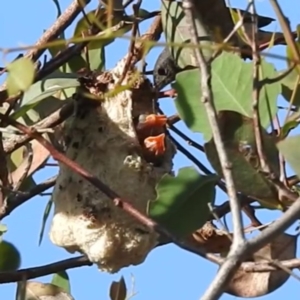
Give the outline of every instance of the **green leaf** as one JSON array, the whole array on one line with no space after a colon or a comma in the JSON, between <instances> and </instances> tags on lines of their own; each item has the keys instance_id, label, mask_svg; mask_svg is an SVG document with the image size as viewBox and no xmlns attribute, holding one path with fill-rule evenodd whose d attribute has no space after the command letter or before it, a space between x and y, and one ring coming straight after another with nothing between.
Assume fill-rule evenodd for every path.
<instances>
[{"instance_id":1,"label":"green leaf","mask_svg":"<svg viewBox=\"0 0 300 300\"><path fill-rule=\"evenodd\" d=\"M52 205L53 204L52 199L50 199L47 204L45 208L42 220L42 225L39 237L39 244L40 246L44 235L44 234L46 223L51 211Z\"/></svg>"},{"instance_id":2,"label":"green leaf","mask_svg":"<svg viewBox=\"0 0 300 300\"><path fill-rule=\"evenodd\" d=\"M245 117L235 112L229 111L222 111L220 118L220 126L221 132L228 158L232 166L232 175L237 190L256 199L265 207L271 209L282 209L282 204L278 200L278 195L269 182L260 171L259 166L259 160L253 128L253 119ZM280 171L278 153L276 146L274 137L270 135L261 127L262 139L267 160L274 173L279 176ZM212 139L204 145L206 155L211 165L219 176L223 177L223 173L214 141ZM290 205L287 201L286 205Z\"/></svg>"},{"instance_id":3,"label":"green leaf","mask_svg":"<svg viewBox=\"0 0 300 300\"><path fill-rule=\"evenodd\" d=\"M137 14L137 18L146 19L150 18L149 17L150 13L148 10L140 8ZM130 16L128 17L133 19L131 20L133 20L135 16L134 15L132 15Z\"/></svg>"},{"instance_id":4,"label":"green leaf","mask_svg":"<svg viewBox=\"0 0 300 300\"><path fill-rule=\"evenodd\" d=\"M126 299L127 289L125 281L123 277L123 275L120 280L121 281L113 281L110 287L110 299L113 300L124 300Z\"/></svg>"},{"instance_id":5,"label":"green leaf","mask_svg":"<svg viewBox=\"0 0 300 300\"><path fill-rule=\"evenodd\" d=\"M169 175L165 175L158 184L156 188L157 192L157 199L149 202L148 214L157 221L178 236L186 236L202 226L208 219L210 212L209 203L213 204L215 197L215 185L218 177L214 175L206 176L201 175L192 167L186 167L179 170L178 174L175 178Z\"/></svg>"},{"instance_id":6,"label":"green leaf","mask_svg":"<svg viewBox=\"0 0 300 300\"><path fill-rule=\"evenodd\" d=\"M286 101L287 101L298 107L300 107L300 76L296 70L294 70L291 72L283 78L281 82L282 86L282 95Z\"/></svg>"},{"instance_id":7,"label":"green leaf","mask_svg":"<svg viewBox=\"0 0 300 300\"><path fill-rule=\"evenodd\" d=\"M0 223L0 235L3 235L6 231L7 233L7 226L3 224Z\"/></svg>"},{"instance_id":8,"label":"green leaf","mask_svg":"<svg viewBox=\"0 0 300 300\"><path fill-rule=\"evenodd\" d=\"M17 119L31 109L32 109L37 105L43 100L51 96L60 91L78 87L80 84L77 75L58 72L53 74L42 80L37 82L31 86L29 90L25 93L21 101L20 108L12 114L13 118Z\"/></svg>"},{"instance_id":9,"label":"green leaf","mask_svg":"<svg viewBox=\"0 0 300 300\"><path fill-rule=\"evenodd\" d=\"M233 25L237 25L237 23L241 20L242 16L242 15L241 11L237 9L232 9L230 6L229 9L233 23L235 24ZM247 37L245 32L242 27L239 27L237 31L238 34L241 39L246 43L247 43Z\"/></svg>"},{"instance_id":10,"label":"green leaf","mask_svg":"<svg viewBox=\"0 0 300 300\"><path fill-rule=\"evenodd\" d=\"M82 57L86 60L86 64L88 61L90 70L104 70L105 68L105 48L103 47L97 48L99 49L94 49L88 46L87 55L84 53L83 52ZM88 60L87 58L88 55Z\"/></svg>"},{"instance_id":11,"label":"green leaf","mask_svg":"<svg viewBox=\"0 0 300 300\"><path fill-rule=\"evenodd\" d=\"M300 135L295 136L289 137L284 140L277 143L278 150L279 150L291 167L296 173L299 178L300 178L300 150L299 152L300 146Z\"/></svg>"},{"instance_id":12,"label":"green leaf","mask_svg":"<svg viewBox=\"0 0 300 300\"><path fill-rule=\"evenodd\" d=\"M12 243L2 240L0 243L0 272L13 271L17 270L20 266L21 262L21 256L19 251Z\"/></svg>"},{"instance_id":13,"label":"green leaf","mask_svg":"<svg viewBox=\"0 0 300 300\"><path fill-rule=\"evenodd\" d=\"M35 70L33 62L30 59L23 57L20 58L7 65L8 74L7 79L7 84L8 94L11 96L16 94L20 92L20 91L24 92L25 91L30 87L33 82L35 73Z\"/></svg>"},{"instance_id":14,"label":"green leaf","mask_svg":"<svg viewBox=\"0 0 300 300\"><path fill-rule=\"evenodd\" d=\"M4 233L8 232L7 231L7 226L3 224L0 223L0 244L2 241Z\"/></svg>"},{"instance_id":15,"label":"green leaf","mask_svg":"<svg viewBox=\"0 0 300 300\"><path fill-rule=\"evenodd\" d=\"M280 134L280 139L282 139L286 137L287 137L291 130L295 129L299 125L299 121L293 120L292 121L286 122L282 128L281 127Z\"/></svg>"},{"instance_id":16,"label":"green leaf","mask_svg":"<svg viewBox=\"0 0 300 300\"><path fill-rule=\"evenodd\" d=\"M212 79L211 83L215 106L218 111L225 110L230 110L238 112L248 117L252 117L252 63L246 63L236 55L225 52L212 62ZM207 117L205 108L201 101L202 90L200 84L200 77L199 70L194 69L178 73L176 77L176 81L174 85L178 95L175 101L176 107L181 118L192 131L202 133L205 140L209 140L212 136L209 122ZM277 112L277 98L281 90L281 82L268 85L264 85L260 92L259 104L260 122L266 129ZM261 65L263 72L264 78L273 78L277 74L272 64L268 63L263 59Z\"/></svg>"},{"instance_id":17,"label":"green leaf","mask_svg":"<svg viewBox=\"0 0 300 300\"><path fill-rule=\"evenodd\" d=\"M291 67L294 63L290 61L291 60L297 60L297 57L294 56L293 51L289 45L288 46L287 44L286 49L287 58L290 59L290 60L287 60L288 67ZM299 51L300 49L300 25L298 24L296 28L297 35L297 39L295 43L295 44ZM298 73L299 75L299 70Z\"/></svg>"},{"instance_id":18,"label":"green leaf","mask_svg":"<svg viewBox=\"0 0 300 300\"><path fill-rule=\"evenodd\" d=\"M101 22L101 18L103 17L104 8L100 11L100 17L96 20L95 14L96 10L93 10L88 13L80 19L77 23L75 27L74 34L74 38L83 37L83 34L87 33L92 24L100 29L100 31L104 31L107 27L105 23L106 23L106 18L104 18ZM96 41L93 41L88 44L89 49L98 49L106 46L113 42L115 38L117 35L117 33L113 33ZM117 25L122 19L121 15L117 14L117 16L113 18L112 25L113 26Z\"/></svg>"},{"instance_id":19,"label":"green leaf","mask_svg":"<svg viewBox=\"0 0 300 300\"><path fill-rule=\"evenodd\" d=\"M66 271L61 271L53 275L53 277L51 283L52 284L60 288L67 293L71 293L71 289L70 284L69 277Z\"/></svg>"},{"instance_id":20,"label":"green leaf","mask_svg":"<svg viewBox=\"0 0 300 300\"><path fill-rule=\"evenodd\" d=\"M165 34L166 40L169 43L175 43L178 45L182 45L185 43L190 43L190 36L189 23L182 8L182 3L178 2L164 1L162 1L161 9L163 30ZM177 64L181 68L183 68L190 65L195 67L196 63L195 64L196 60L194 52L192 48L186 46L181 48L175 47L170 48L171 53ZM200 20L196 11L195 12L195 23L197 30L198 36L198 40L203 47L202 49L204 54L206 58L210 57L212 53L211 47L211 38L205 27Z\"/></svg>"}]
</instances>

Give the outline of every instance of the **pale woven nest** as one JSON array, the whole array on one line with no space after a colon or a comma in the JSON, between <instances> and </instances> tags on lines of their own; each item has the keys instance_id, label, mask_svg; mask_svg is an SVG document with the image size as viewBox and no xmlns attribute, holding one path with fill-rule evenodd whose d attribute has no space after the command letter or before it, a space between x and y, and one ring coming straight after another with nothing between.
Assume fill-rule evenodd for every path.
<instances>
[{"instance_id":1,"label":"pale woven nest","mask_svg":"<svg viewBox=\"0 0 300 300\"><path fill-rule=\"evenodd\" d=\"M166 151L160 165L156 166L146 161L141 153L141 149L132 119L142 114L149 114L154 112L152 86L149 80L139 74L132 88L105 99L99 107L79 95L77 99L77 108L74 116L65 123L66 156L75 161L125 199L141 212L146 213L147 201L156 199L155 186L164 174L172 172L172 159L175 153L174 145L166 137ZM71 253L78 251L84 254L103 271L113 273L128 265L137 265L143 262L148 254L155 246L157 242L157 234L134 219L120 208L116 207L111 200L96 188L67 167L61 163L59 173L52 197L55 205L55 210L50 231L50 239L56 245L64 248ZM97 95L114 89L124 67L124 61L121 61L112 71L103 73L92 73L88 79L89 83L85 85L90 92ZM135 74L131 72L124 80L122 85L126 85Z\"/></svg>"}]
</instances>

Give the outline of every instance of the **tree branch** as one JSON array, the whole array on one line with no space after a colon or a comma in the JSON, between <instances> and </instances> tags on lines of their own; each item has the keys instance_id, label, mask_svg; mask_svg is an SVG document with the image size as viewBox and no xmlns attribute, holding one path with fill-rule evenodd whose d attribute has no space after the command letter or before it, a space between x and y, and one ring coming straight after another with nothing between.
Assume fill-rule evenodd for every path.
<instances>
[{"instance_id":1,"label":"tree branch","mask_svg":"<svg viewBox=\"0 0 300 300\"><path fill-rule=\"evenodd\" d=\"M74 109L74 105L72 101L54 112L50 115L36 124L30 127L30 130L36 130L48 128L52 128L60 124L64 121L69 117L71 116ZM4 150L6 154L10 154L11 153L22 146L26 143L33 139L30 135L24 134L26 135L18 135L5 141L4 144Z\"/></svg>"},{"instance_id":2,"label":"tree branch","mask_svg":"<svg viewBox=\"0 0 300 300\"><path fill-rule=\"evenodd\" d=\"M78 257L64 260L43 266L24 269L21 269L17 271L0 272L0 283L6 283L15 282L23 280L27 280L59 272L69 269L75 268L83 266L90 266L93 264L84 256L80 256Z\"/></svg>"},{"instance_id":3,"label":"tree branch","mask_svg":"<svg viewBox=\"0 0 300 300\"><path fill-rule=\"evenodd\" d=\"M33 197L41 193L54 186L57 177L53 177L42 183L37 185L27 192L25 192L16 196L17 197L12 197L8 199L6 208L0 213L0 220L1 220L7 216L15 209L29 200Z\"/></svg>"},{"instance_id":4,"label":"tree branch","mask_svg":"<svg viewBox=\"0 0 300 300\"><path fill-rule=\"evenodd\" d=\"M43 45L55 39L70 26L77 16L78 16L85 6L89 4L91 0L74 0L70 5L59 17L50 28L48 28L36 43L37 48L32 49L28 51L25 55L26 57L30 58L35 61L45 52L46 48L39 48L40 45Z\"/></svg>"}]
</instances>

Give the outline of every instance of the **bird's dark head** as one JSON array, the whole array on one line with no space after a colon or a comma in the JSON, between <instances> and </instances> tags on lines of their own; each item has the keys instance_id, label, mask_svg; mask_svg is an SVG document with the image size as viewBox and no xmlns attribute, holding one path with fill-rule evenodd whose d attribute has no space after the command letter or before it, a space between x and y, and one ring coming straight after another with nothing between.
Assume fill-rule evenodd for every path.
<instances>
[{"instance_id":1,"label":"bird's dark head","mask_svg":"<svg viewBox=\"0 0 300 300\"><path fill-rule=\"evenodd\" d=\"M175 79L177 73L181 70L176 64L167 46L165 48L159 56L155 64L153 72L153 76L154 84L155 88L159 91L169 84L173 82Z\"/></svg>"}]
</instances>

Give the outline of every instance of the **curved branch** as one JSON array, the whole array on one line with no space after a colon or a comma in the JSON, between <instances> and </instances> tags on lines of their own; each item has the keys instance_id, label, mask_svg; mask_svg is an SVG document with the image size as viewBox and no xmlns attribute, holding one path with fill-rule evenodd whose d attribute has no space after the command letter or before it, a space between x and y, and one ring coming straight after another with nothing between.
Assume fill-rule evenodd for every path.
<instances>
[{"instance_id":1,"label":"curved branch","mask_svg":"<svg viewBox=\"0 0 300 300\"><path fill-rule=\"evenodd\" d=\"M31 199L33 197L41 193L54 186L56 179L56 177L52 177L46 181L36 186L30 190L26 193L23 193L19 195L12 199L9 199L6 208L1 211L0 216L0 220L7 216L15 209L19 206Z\"/></svg>"},{"instance_id":2,"label":"curved branch","mask_svg":"<svg viewBox=\"0 0 300 300\"><path fill-rule=\"evenodd\" d=\"M74 108L73 102L70 102L54 112L50 115L36 124L30 127L30 130L35 130L48 128L52 128L58 125L71 116L72 113ZM11 153L22 146L33 138L31 136L27 134L23 135L19 135L9 139L4 142L4 150L6 154L10 154Z\"/></svg>"}]
</instances>

